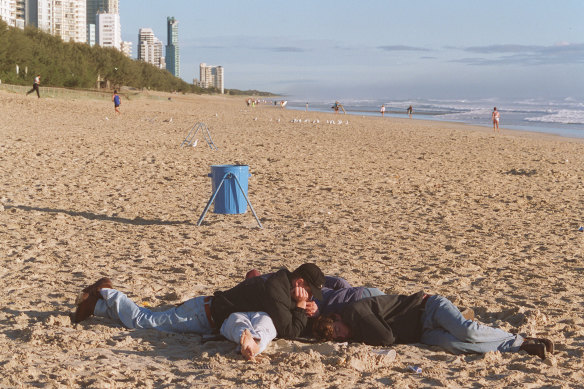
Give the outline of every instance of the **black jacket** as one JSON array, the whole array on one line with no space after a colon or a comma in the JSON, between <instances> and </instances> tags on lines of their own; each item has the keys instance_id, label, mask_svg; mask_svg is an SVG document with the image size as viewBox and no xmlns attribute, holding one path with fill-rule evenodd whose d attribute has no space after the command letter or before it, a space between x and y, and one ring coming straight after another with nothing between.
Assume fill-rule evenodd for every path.
<instances>
[{"instance_id":1,"label":"black jacket","mask_svg":"<svg viewBox=\"0 0 584 389\"><path fill-rule=\"evenodd\" d=\"M342 319L350 328L352 332L351 340L375 346L387 346L395 343L399 344L418 343L421 337L421 316L423 312L423 300L424 292L422 291L410 296L400 295L387 295L368 298L351 303L345 307L341 314Z\"/></svg>"},{"instance_id":2,"label":"black jacket","mask_svg":"<svg viewBox=\"0 0 584 389\"><path fill-rule=\"evenodd\" d=\"M293 338L298 337L305 327L307 322L307 317L304 309L298 308L291 295L291 272L283 268L266 279L259 277L254 277L246 280L229 290L215 292L211 308L212 316L218 330L223 322L233 312L249 312L262 311L267 313L272 320L277 331L278 337L285 338Z\"/></svg>"}]
</instances>

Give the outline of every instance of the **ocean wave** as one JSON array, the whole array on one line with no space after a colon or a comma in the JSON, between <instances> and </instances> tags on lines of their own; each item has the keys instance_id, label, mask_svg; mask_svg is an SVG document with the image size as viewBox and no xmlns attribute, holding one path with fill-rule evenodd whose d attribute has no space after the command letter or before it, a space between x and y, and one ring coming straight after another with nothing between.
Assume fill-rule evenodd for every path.
<instances>
[{"instance_id":1,"label":"ocean wave","mask_svg":"<svg viewBox=\"0 0 584 389\"><path fill-rule=\"evenodd\" d=\"M551 114L541 116L524 118L524 120L532 122L557 123L566 124L584 124L584 111L580 110L560 110L556 112Z\"/></svg>"}]
</instances>

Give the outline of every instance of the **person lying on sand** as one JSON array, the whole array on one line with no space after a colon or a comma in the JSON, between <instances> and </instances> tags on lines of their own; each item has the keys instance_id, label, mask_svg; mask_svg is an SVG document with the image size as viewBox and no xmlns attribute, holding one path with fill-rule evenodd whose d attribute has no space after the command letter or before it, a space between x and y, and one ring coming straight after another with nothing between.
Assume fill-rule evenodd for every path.
<instances>
[{"instance_id":1,"label":"person lying on sand","mask_svg":"<svg viewBox=\"0 0 584 389\"><path fill-rule=\"evenodd\" d=\"M452 302L440 295L429 295L421 291L412 295L384 295L360 300L347 305L340 314L321 315L313 325L313 333L319 339L345 341L350 340L376 346L386 346L397 344L421 343L440 347L454 354L469 353L485 353L490 351L515 352L521 350L544 359L554 352L554 344L551 340L542 338L524 338L497 328L493 328L465 318Z\"/></svg>"},{"instance_id":2,"label":"person lying on sand","mask_svg":"<svg viewBox=\"0 0 584 389\"><path fill-rule=\"evenodd\" d=\"M132 302L124 293L114 289L110 278L103 278L82 290L77 299L75 312L71 316L73 323L79 323L93 315L108 318L128 328L153 329L170 332L208 335L219 332L228 339L241 343L243 356L247 359L252 359L265 348L276 335L282 338L294 338L299 336L307 325L306 302L313 296L322 299L321 289L325 280L322 272L316 264L306 263L291 272L284 268L266 279L259 277L251 278L226 291L215 292L213 296L200 296L188 300L178 306L162 312L153 312Z\"/></svg>"}]
</instances>

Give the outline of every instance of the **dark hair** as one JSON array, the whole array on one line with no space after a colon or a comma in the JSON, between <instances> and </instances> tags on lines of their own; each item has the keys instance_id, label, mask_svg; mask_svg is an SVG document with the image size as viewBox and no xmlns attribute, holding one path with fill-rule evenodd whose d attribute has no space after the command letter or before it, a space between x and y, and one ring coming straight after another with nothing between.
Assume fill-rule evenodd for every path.
<instances>
[{"instance_id":1,"label":"dark hair","mask_svg":"<svg viewBox=\"0 0 584 389\"><path fill-rule=\"evenodd\" d=\"M117 94L117 90L114 90L114 94Z\"/></svg>"},{"instance_id":2,"label":"dark hair","mask_svg":"<svg viewBox=\"0 0 584 389\"><path fill-rule=\"evenodd\" d=\"M322 315L315 320L312 326L312 331L313 335L317 340L326 341L330 341L334 340L335 335L334 326L335 319L333 314L326 315Z\"/></svg>"}]
</instances>

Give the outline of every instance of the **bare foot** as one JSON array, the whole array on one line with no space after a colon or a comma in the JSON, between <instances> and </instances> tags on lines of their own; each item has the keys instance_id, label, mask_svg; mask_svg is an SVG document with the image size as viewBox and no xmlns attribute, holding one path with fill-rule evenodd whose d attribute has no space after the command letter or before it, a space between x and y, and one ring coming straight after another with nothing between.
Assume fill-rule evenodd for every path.
<instances>
[{"instance_id":1,"label":"bare foot","mask_svg":"<svg viewBox=\"0 0 584 389\"><path fill-rule=\"evenodd\" d=\"M241 353L246 360L255 361L255 356L259 351L259 346L251 334L249 330L245 329L240 338Z\"/></svg>"}]
</instances>

